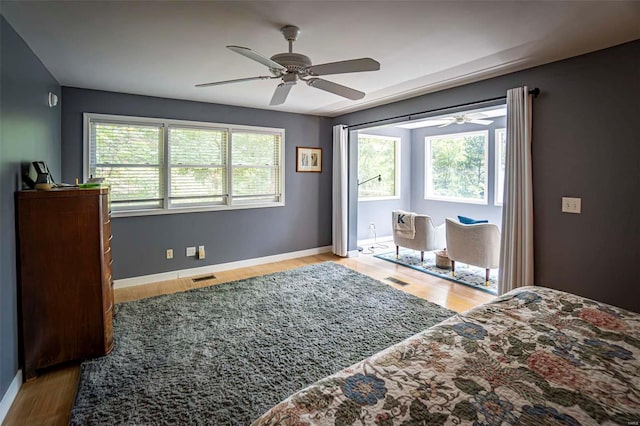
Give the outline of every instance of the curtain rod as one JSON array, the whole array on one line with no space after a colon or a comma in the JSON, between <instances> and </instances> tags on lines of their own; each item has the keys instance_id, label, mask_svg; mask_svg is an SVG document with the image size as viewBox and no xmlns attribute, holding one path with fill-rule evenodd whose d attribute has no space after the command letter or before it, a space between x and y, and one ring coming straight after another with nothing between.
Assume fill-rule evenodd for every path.
<instances>
[{"instance_id":1,"label":"curtain rod","mask_svg":"<svg viewBox=\"0 0 640 426\"><path fill-rule=\"evenodd\" d=\"M356 127L383 122L405 118L410 120L412 116L426 114L459 108L469 106L485 103L506 99L506 95L498 97L492 98L479 101L475 101L456 105L417 112L414 113L401 115L393 117L365 122L346 126L347 128ZM540 88L535 88L528 91L528 93L532 95L536 98L540 93Z\"/></svg>"}]
</instances>

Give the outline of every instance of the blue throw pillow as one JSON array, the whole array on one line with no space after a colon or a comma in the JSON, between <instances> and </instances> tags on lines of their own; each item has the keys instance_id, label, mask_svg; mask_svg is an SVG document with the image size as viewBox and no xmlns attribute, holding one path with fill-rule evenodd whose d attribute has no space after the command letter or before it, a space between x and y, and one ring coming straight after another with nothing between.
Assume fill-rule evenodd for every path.
<instances>
[{"instance_id":1,"label":"blue throw pillow","mask_svg":"<svg viewBox=\"0 0 640 426\"><path fill-rule=\"evenodd\" d=\"M484 223L488 223L488 220L477 220L467 217L462 216L458 216L460 223L465 224L473 224Z\"/></svg>"}]
</instances>

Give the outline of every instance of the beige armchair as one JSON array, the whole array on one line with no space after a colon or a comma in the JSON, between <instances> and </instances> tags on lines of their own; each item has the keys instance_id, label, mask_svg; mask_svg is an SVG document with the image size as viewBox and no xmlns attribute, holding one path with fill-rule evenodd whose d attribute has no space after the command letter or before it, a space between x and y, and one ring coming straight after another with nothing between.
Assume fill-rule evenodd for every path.
<instances>
[{"instance_id":1,"label":"beige armchair","mask_svg":"<svg viewBox=\"0 0 640 426\"><path fill-rule=\"evenodd\" d=\"M447 253L452 265L452 275L455 276L455 263L456 261L475 266L481 267L486 269L486 286L489 282L490 269L498 268L499 264L500 242L500 232L497 225L488 223L474 224L468 225L462 224L455 220L447 218L445 221L446 225L446 239Z\"/></svg>"},{"instance_id":2,"label":"beige armchair","mask_svg":"<svg viewBox=\"0 0 640 426\"><path fill-rule=\"evenodd\" d=\"M421 252L421 262L424 262L424 252L445 248L445 225L435 226L432 221L431 217L427 215L415 214L415 235L413 239L400 236L393 226L393 239L396 246L396 257L399 257L399 246L419 251ZM392 221L394 216L392 211Z\"/></svg>"}]
</instances>

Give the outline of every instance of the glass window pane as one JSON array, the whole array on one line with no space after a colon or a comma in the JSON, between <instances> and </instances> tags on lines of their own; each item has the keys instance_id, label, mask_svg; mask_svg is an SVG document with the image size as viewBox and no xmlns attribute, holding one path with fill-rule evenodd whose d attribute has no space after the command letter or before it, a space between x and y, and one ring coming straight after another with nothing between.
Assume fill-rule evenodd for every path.
<instances>
[{"instance_id":1,"label":"glass window pane","mask_svg":"<svg viewBox=\"0 0 640 426\"><path fill-rule=\"evenodd\" d=\"M158 199L163 198L161 181L160 177L161 173L160 167L117 167L101 166L92 170L93 174L105 178L105 183L111 184L111 199L115 202L117 201L128 200Z\"/></svg>"},{"instance_id":2,"label":"glass window pane","mask_svg":"<svg viewBox=\"0 0 640 426\"><path fill-rule=\"evenodd\" d=\"M226 195L226 168L216 167L217 168L189 167L172 167L171 172L171 197L203 196L208 195Z\"/></svg>"},{"instance_id":3,"label":"glass window pane","mask_svg":"<svg viewBox=\"0 0 640 426\"><path fill-rule=\"evenodd\" d=\"M91 157L93 164L160 164L161 160L162 145L161 128L157 125L118 124L93 122L91 127L92 137Z\"/></svg>"},{"instance_id":4,"label":"glass window pane","mask_svg":"<svg viewBox=\"0 0 640 426\"><path fill-rule=\"evenodd\" d=\"M260 133L234 132L232 136L232 159L233 165L254 166L272 166L280 164L280 135Z\"/></svg>"},{"instance_id":5,"label":"glass window pane","mask_svg":"<svg viewBox=\"0 0 640 426\"><path fill-rule=\"evenodd\" d=\"M397 175L396 170L399 142L397 138L374 137L366 135L358 135L358 181L363 182L380 175L380 180L374 179L359 186L358 191L358 197L361 199L366 198L398 196L398 191L396 177Z\"/></svg>"},{"instance_id":6,"label":"glass window pane","mask_svg":"<svg viewBox=\"0 0 640 426\"><path fill-rule=\"evenodd\" d=\"M486 146L487 136L486 132L470 132L468 133L444 135L426 138L428 156L426 174L427 178L426 191L426 196L436 198L448 198L484 201L486 188Z\"/></svg>"},{"instance_id":7,"label":"glass window pane","mask_svg":"<svg viewBox=\"0 0 640 426\"><path fill-rule=\"evenodd\" d=\"M172 199L171 204L172 206L187 207L192 206L195 204L223 204L225 199L221 196L217 197L200 197Z\"/></svg>"},{"instance_id":8,"label":"glass window pane","mask_svg":"<svg viewBox=\"0 0 640 426\"><path fill-rule=\"evenodd\" d=\"M495 132L496 150L497 164L495 194L495 204L503 204L503 200L505 176L506 156L506 129L497 129Z\"/></svg>"},{"instance_id":9,"label":"glass window pane","mask_svg":"<svg viewBox=\"0 0 640 426\"><path fill-rule=\"evenodd\" d=\"M177 127L170 127L169 132L170 158L172 165L226 165L227 132L223 130L215 129L183 128Z\"/></svg>"},{"instance_id":10,"label":"glass window pane","mask_svg":"<svg viewBox=\"0 0 640 426\"><path fill-rule=\"evenodd\" d=\"M253 195L278 194L279 169L270 168L233 167L233 196L240 196Z\"/></svg>"}]
</instances>

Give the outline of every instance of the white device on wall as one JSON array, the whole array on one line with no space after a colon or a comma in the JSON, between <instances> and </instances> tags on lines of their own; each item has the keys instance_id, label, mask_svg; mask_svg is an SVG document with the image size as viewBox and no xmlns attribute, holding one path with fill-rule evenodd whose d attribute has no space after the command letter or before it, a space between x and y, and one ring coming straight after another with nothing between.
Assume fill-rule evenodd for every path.
<instances>
[{"instance_id":1,"label":"white device on wall","mask_svg":"<svg viewBox=\"0 0 640 426\"><path fill-rule=\"evenodd\" d=\"M48 106L52 108L58 105L58 96L55 94L51 92L49 92L48 95Z\"/></svg>"}]
</instances>

